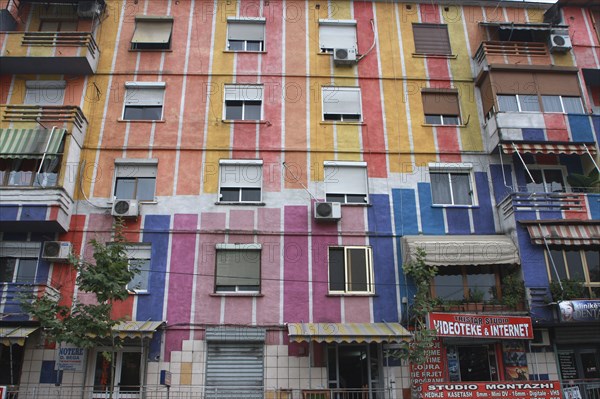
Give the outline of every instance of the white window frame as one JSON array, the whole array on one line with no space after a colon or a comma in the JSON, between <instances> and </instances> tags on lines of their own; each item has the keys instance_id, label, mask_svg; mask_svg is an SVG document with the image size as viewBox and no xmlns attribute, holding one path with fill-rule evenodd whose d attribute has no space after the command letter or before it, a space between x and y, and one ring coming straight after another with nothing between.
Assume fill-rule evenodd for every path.
<instances>
[{"instance_id":1,"label":"white window frame","mask_svg":"<svg viewBox=\"0 0 600 399\"><path fill-rule=\"evenodd\" d=\"M577 96L573 96L553 95L541 95L542 99L542 102L543 112L548 113L565 113L564 98L574 98L578 99L581 106L582 113L586 112L585 111L581 97ZM546 97L558 97L560 101L561 110L559 111L546 111L546 110L543 103L543 98Z\"/></svg>"},{"instance_id":2,"label":"white window frame","mask_svg":"<svg viewBox=\"0 0 600 399\"><path fill-rule=\"evenodd\" d=\"M441 126L460 126L461 124L461 120L460 115L453 115L431 114L425 114L425 123L430 125ZM439 117L441 122L437 123L428 122L427 119L428 116L433 117ZM445 119L450 118L457 119L457 123L449 123L452 122Z\"/></svg>"},{"instance_id":3,"label":"white window frame","mask_svg":"<svg viewBox=\"0 0 600 399\"><path fill-rule=\"evenodd\" d=\"M248 243L250 244L216 244L215 265L215 273L214 292L226 294L229 293L234 293L241 294L239 293L255 294L261 292L262 282L262 244ZM218 290L217 280L219 264L218 259L219 261L218 252L223 251L239 252L243 251L252 252L258 252L258 290L245 290L240 288L240 284L235 286L234 290Z\"/></svg>"},{"instance_id":4,"label":"white window frame","mask_svg":"<svg viewBox=\"0 0 600 399\"><path fill-rule=\"evenodd\" d=\"M231 203L257 204L262 202L263 196L263 160L234 159L219 160L219 177L218 198L218 202L226 204ZM236 185L235 182L231 183L223 180L225 176L223 177L224 167L233 167L233 171L225 171L226 175L233 172L239 175L240 179L239 184L241 181L244 166L257 167L260 169L260 181L256 182L252 181L246 182L246 184L251 183L251 185ZM243 201L243 188L260 188L260 199L257 201ZM223 201L221 191L224 188L239 189L238 196L238 201Z\"/></svg>"},{"instance_id":5,"label":"white window frame","mask_svg":"<svg viewBox=\"0 0 600 399\"><path fill-rule=\"evenodd\" d=\"M119 158L114 160L114 176L112 192L113 200L120 199L130 199L128 198L118 198L116 195L117 183L119 179L136 179L136 189L135 187L136 198L131 199L137 199L137 192L138 178L154 178L155 182L153 199L148 199L138 200L141 202L156 202L156 183L158 171L158 159L156 158L145 159L123 158Z\"/></svg>"},{"instance_id":6,"label":"white window frame","mask_svg":"<svg viewBox=\"0 0 600 399\"><path fill-rule=\"evenodd\" d=\"M266 48L266 19L261 17L255 18L233 17L227 17L227 28L226 49L227 51L242 52L264 52ZM244 24L249 25L258 26L262 27L262 37L260 40L236 39L231 39L230 36L231 31L230 29L233 24ZM239 50L231 49L230 40L241 41L243 44L243 49ZM248 42L260 42L260 50L248 50Z\"/></svg>"},{"instance_id":7,"label":"white window frame","mask_svg":"<svg viewBox=\"0 0 600 399\"><path fill-rule=\"evenodd\" d=\"M62 106L64 103L66 88L66 81L62 80L31 80L25 82L26 91L23 104L27 105L50 106Z\"/></svg>"},{"instance_id":8,"label":"white window frame","mask_svg":"<svg viewBox=\"0 0 600 399\"><path fill-rule=\"evenodd\" d=\"M324 174L325 196L327 201L329 202L328 195L344 195L344 201L330 201L333 202L340 202L343 204L368 205L369 201L368 173L367 162L337 161L324 161ZM339 180L336 179L336 173L339 176L345 174L351 174L356 175L352 180L353 189L347 190L336 190L336 184ZM364 202L360 202L348 201L349 196L361 196L364 195ZM364 187L361 183L360 186L365 190L357 190L356 187L358 186L357 182L358 178L364 179ZM337 191L345 191L343 192L333 192L330 190ZM343 170L345 171L342 173L337 173Z\"/></svg>"},{"instance_id":9,"label":"white window frame","mask_svg":"<svg viewBox=\"0 0 600 399\"><path fill-rule=\"evenodd\" d=\"M375 289L373 261L372 247L368 246L355 246L333 245L328 247L328 292L332 294L342 294L357 295L366 294L370 295L375 293ZM367 269L366 271L367 281L366 283L368 287L366 291L359 291L351 290L350 286L352 283L349 279L349 272L348 251L358 249L363 249L366 253L365 257L367 264L363 266ZM331 249L343 249L344 253L344 290L331 290L331 275L330 252Z\"/></svg>"},{"instance_id":10,"label":"white window frame","mask_svg":"<svg viewBox=\"0 0 600 399\"><path fill-rule=\"evenodd\" d=\"M39 267L39 258L41 247L41 242L9 241L0 241L0 258L12 259L16 259L16 261L11 280L12 281L0 282L0 284L13 283L20 283L17 279L21 259L22 260L35 260L36 264L33 281L29 282L25 282L22 284L35 284Z\"/></svg>"},{"instance_id":11,"label":"white window frame","mask_svg":"<svg viewBox=\"0 0 600 399\"><path fill-rule=\"evenodd\" d=\"M474 207L478 206L476 187L473 171L473 165L470 163L429 163L428 168L431 189L432 201L432 206L455 207ZM471 204L456 204L455 202L451 179L451 174L463 174L468 175L470 188ZM448 182L450 190L451 203L434 203L433 184L431 177L432 174L441 174L443 173L448 175Z\"/></svg>"},{"instance_id":12,"label":"white window frame","mask_svg":"<svg viewBox=\"0 0 600 399\"><path fill-rule=\"evenodd\" d=\"M224 86L223 105L223 111L222 120L228 120L259 121L264 120L264 85L260 84L227 84ZM233 101L242 102L242 119L227 119L227 107L229 101ZM246 119L246 102L256 102L260 101L260 115L259 119ZM248 90L257 90L257 93L260 93L260 99L254 98L249 98L244 94Z\"/></svg>"},{"instance_id":13,"label":"white window frame","mask_svg":"<svg viewBox=\"0 0 600 399\"><path fill-rule=\"evenodd\" d=\"M543 182L540 184L543 184L545 193L550 193L553 191L548 191L548 188L544 172L548 170L553 170L560 171L563 179L564 187L564 192L572 192L571 188L567 181L567 178L568 172L566 167L562 165L542 165L536 164L534 165L527 165L527 167L530 171L534 170L541 171ZM525 181L529 177L527 172L525 169L523 172L525 176ZM528 191L526 185L525 189Z\"/></svg>"},{"instance_id":14,"label":"white window frame","mask_svg":"<svg viewBox=\"0 0 600 399\"><path fill-rule=\"evenodd\" d=\"M127 290L133 294L145 294L149 292L150 277L151 271L151 257L152 247L150 243L125 243L124 248L125 254L128 259L129 267L131 267L132 263L139 261L142 263L147 264L148 269L142 266L139 273L127 284ZM140 276L145 276L145 288L140 288L130 287L130 284Z\"/></svg>"},{"instance_id":15,"label":"white window frame","mask_svg":"<svg viewBox=\"0 0 600 399\"><path fill-rule=\"evenodd\" d=\"M502 94L498 93L497 97L501 96L508 97L514 97L516 100L518 111L506 111L500 110L500 103L498 99L498 104L499 112L513 112L526 113L524 112L538 113L543 112L542 110L543 104L540 103L540 100L538 94ZM521 101L521 97L522 97L526 96L537 97L538 105L539 109L537 111L523 110L522 107Z\"/></svg>"},{"instance_id":16,"label":"white window frame","mask_svg":"<svg viewBox=\"0 0 600 399\"><path fill-rule=\"evenodd\" d=\"M322 108L322 121L339 122L352 122L359 123L363 121L362 102L362 95L360 87L351 87L329 86L322 86L321 90ZM328 112L326 104L329 103L333 104L338 101L334 97L345 92L358 94L358 102L357 107L358 114L352 112L346 112L342 113L334 112ZM341 119L327 119L325 115L339 115ZM348 106L353 106L351 101ZM358 119L354 116L358 115Z\"/></svg>"},{"instance_id":17,"label":"white window frame","mask_svg":"<svg viewBox=\"0 0 600 399\"><path fill-rule=\"evenodd\" d=\"M353 49L358 50L357 39L357 20L345 20L323 19L319 19L319 47L321 53L332 53L336 48ZM342 36L345 38L333 39L331 34L326 34L326 31L332 29L340 31L336 35ZM348 35L353 35L350 38L346 37ZM345 32L345 36L341 34Z\"/></svg>"},{"instance_id":18,"label":"white window frame","mask_svg":"<svg viewBox=\"0 0 600 399\"><path fill-rule=\"evenodd\" d=\"M125 82L125 92L122 113L122 120L127 121L162 121L164 117L164 102L166 83L164 82L134 82ZM125 119L125 111L128 106L144 106L161 107L160 119ZM155 96L149 96L150 98L135 98L134 93L139 90L154 91ZM142 96L148 96L148 93L147 93Z\"/></svg>"}]
</instances>

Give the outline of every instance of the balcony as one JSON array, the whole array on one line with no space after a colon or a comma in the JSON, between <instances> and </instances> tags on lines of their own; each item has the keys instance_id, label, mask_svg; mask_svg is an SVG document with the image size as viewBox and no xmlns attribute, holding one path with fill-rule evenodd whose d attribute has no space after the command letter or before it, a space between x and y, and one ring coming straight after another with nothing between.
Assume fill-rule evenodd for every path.
<instances>
[{"instance_id":1,"label":"balcony","mask_svg":"<svg viewBox=\"0 0 600 399\"><path fill-rule=\"evenodd\" d=\"M552 61L547 47L545 43L537 42L522 42L500 41L486 41L481 43L474 57L477 68L476 75L478 75L481 71L488 70L490 65L497 64L526 65L551 65Z\"/></svg>"},{"instance_id":2,"label":"balcony","mask_svg":"<svg viewBox=\"0 0 600 399\"><path fill-rule=\"evenodd\" d=\"M0 122L0 161L4 166L0 175L0 231L21 231L64 232L68 230L73 204L73 198L78 174L81 150L88 123L80 108L76 106L49 106L5 105L0 107L2 118Z\"/></svg>"},{"instance_id":3,"label":"balcony","mask_svg":"<svg viewBox=\"0 0 600 399\"><path fill-rule=\"evenodd\" d=\"M523 142L585 144L589 147L594 147L596 141L594 132L598 122L593 119L599 117L582 114L573 114L530 112L496 112L484 123L484 129L486 133L486 148L489 154L496 151L500 143Z\"/></svg>"},{"instance_id":4,"label":"balcony","mask_svg":"<svg viewBox=\"0 0 600 399\"><path fill-rule=\"evenodd\" d=\"M24 283L0 283L0 307L2 310L2 315L0 321L21 321L30 319L29 315L21 310L21 303L29 297L35 298L47 293L52 300L59 300L59 291L54 287L46 284Z\"/></svg>"},{"instance_id":5,"label":"balcony","mask_svg":"<svg viewBox=\"0 0 600 399\"><path fill-rule=\"evenodd\" d=\"M88 75L96 73L100 52L92 32L0 32L0 46L3 50L0 54L0 74L54 74L77 75Z\"/></svg>"},{"instance_id":6,"label":"balcony","mask_svg":"<svg viewBox=\"0 0 600 399\"><path fill-rule=\"evenodd\" d=\"M516 220L568 220L579 221L589 219L588 212L591 208L598 208L600 201L600 194L591 193L563 192L540 192L536 193L522 192L514 192L505 197L497 206L500 214L504 220L508 219L514 216ZM592 211L593 215L597 210Z\"/></svg>"}]
</instances>

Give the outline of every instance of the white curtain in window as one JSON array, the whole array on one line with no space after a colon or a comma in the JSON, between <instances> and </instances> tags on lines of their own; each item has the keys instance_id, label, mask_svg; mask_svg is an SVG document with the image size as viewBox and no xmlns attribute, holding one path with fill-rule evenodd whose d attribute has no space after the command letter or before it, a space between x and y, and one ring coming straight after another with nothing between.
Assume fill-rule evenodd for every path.
<instances>
[{"instance_id":1,"label":"white curtain in window","mask_svg":"<svg viewBox=\"0 0 600 399\"><path fill-rule=\"evenodd\" d=\"M263 85L241 85L224 85L224 95L226 101L262 101L263 97Z\"/></svg>"},{"instance_id":2,"label":"white curtain in window","mask_svg":"<svg viewBox=\"0 0 600 399\"><path fill-rule=\"evenodd\" d=\"M262 188L262 163L240 163L221 161L220 166L220 187L249 188Z\"/></svg>"},{"instance_id":3,"label":"white curtain in window","mask_svg":"<svg viewBox=\"0 0 600 399\"><path fill-rule=\"evenodd\" d=\"M356 29L356 22L352 21L345 22L331 21L320 21L319 30L319 41L321 49L350 48L357 48Z\"/></svg>"},{"instance_id":4,"label":"white curtain in window","mask_svg":"<svg viewBox=\"0 0 600 399\"><path fill-rule=\"evenodd\" d=\"M519 101L521 109L521 111L538 112L540 111L539 101L537 96L535 95L523 95L519 94Z\"/></svg>"},{"instance_id":5,"label":"white curtain in window","mask_svg":"<svg viewBox=\"0 0 600 399\"><path fill-rule=\"evenodd\" d=\"M360 88L348 87L322 87L323 111L324 114L344 114L361 115L361 95Z\"/></svg>"},{"instance_id":6,"label":"white curtain in window","mask_svg":"<svg viewBox=\"0 0 600 399\"><path fill-rule=\"evenodd\" d=\"M583 114L584 112L580 97L563 97L562 100L563 100L564 112L570 114L568 113L579 114Z\"/></svg>"},{"instance_id":7,"label":"white curtain in window","mask_svg":"<svg viewBox=\"0 0 600 399\"><path fill-rule=\"evenodd\" d=\"M449 180L449 174L444 172L445 173L431 173L431 184L432 198L433 204L452 204Z\"/></svg>"},{"instance_id":8,"label":"white curtain in window","mask_svg":"<svg viewBox=\"0 0 600 399\"><path fill-rule=\"evenodd\" d=\"M544 111L545 112L563 112L562 108L560 96L542 96L542 100Z\"/></svg>"},{"instance_id":9,"label":"white curtain in window","mask_svg":"<svg viewBox=\"0 0 600 399\"><path fill-rule=\"evenodd\" d=\"M516 96L512 95L498 95L497 97L499 109L499 111L508 112L518 112L518 107L517 103Z\"/></svg>"},{"instance_id":10,"label":"white curtain in window","mask_svg":"<svg viewBox=\"0 0 600 399\"><path fill-rule=\"evenodd\" d=\"M161 82L128 82L126 84L125 105L136 106L153 106L163 105L163 101L165 88L165 84Z\"/></svg>"},{"instance_id":11,"label":"white curtain in window","mask_svg":"<svg viewBox=\"0 0 600 399\"><path fill-rule=\"evenodd\" d=\"M248 20L228 20L228 39L231 40L264 41L265 23L264 21Z\"/></svg>"},{"instance_id":12,"label":"white curtain in window","mask_svg":"<svg viewBox=\"0 0 600 399\"><path fill-rule=\"evenodd\" d=\"M325 164L324 171L324 178L327 194L344 194L367 195L368 191L367 180L367 170L366 163L357 161L356 166L349 165L347 162L338 164L332 161Z\"/></svg>"},{"instance_id":13,"label":"white curtain in window","mask_svg":"<svg viewBox=\"0 0 600 399\"><path fill-rule=\"evenodd\" d=\"M24 103L25 105L58 106L63 105L64 101L66 82L62 80L50 81L52 80L45 80L41 81L26 81L26 91Z\"/></svg>"}]
</instances>

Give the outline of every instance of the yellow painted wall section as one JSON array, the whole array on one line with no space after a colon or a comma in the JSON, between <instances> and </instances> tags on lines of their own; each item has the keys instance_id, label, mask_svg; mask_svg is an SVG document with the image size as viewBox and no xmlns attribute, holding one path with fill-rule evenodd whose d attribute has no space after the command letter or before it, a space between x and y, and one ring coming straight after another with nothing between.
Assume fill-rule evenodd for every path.
<instances>
[{"instance_id":1,"label":"yellow painted wall section","mask_svg":"<svg viewBox=\"0 0 600 399\"><path fill-rule=\"evenodd\" d=\"M218 189L218 173L214 173L215 167L218 171L218 163L220 159L230 158L231 138L231 131L233 125L220 122L223 117L224 95L223 91L224 85L233 83L232 77L219 75L230 75L234 74L234 54L224 52L225 45L227 38L227 17L236 17L236 9L224 2L218 2L216 24L213 29L214 33L213 60L211 73L213 74L212 84L214 88L209 98L208 123L206 146L208 150L205 155L204 181L203 192L208 193L216 193Z\"/></svg>"}]
</instances>

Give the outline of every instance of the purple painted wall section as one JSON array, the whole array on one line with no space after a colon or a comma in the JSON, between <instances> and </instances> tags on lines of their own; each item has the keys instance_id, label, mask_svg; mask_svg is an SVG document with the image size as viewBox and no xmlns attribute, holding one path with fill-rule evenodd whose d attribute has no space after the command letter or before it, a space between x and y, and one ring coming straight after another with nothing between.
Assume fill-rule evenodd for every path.
<instances>
[{"instance_id":1,"label":"purple painted wall section","mask_svg":"<svg viewBox=\"0 0 600 399\"><path fill-rule=\"evenodd\" d=\"M258 324L275 324L279 323L280 315L280 282L283 277L280 270L281 258L281 249L282 237L279 235L263 235L258 237L258 241L262 246L261 271L261 291L264 296L257 299L257 315L256 320ZM257 230L262 231L281 231L281 210L277 208L269 209L262 208L258 210Z\"/></svg>"},{"instance_id":2,"label":"purple painted wall section","mask_svg":"<svg viewBox=\"0 0 600 399\"><path fill-rule=\"evenodd\" d=\"M291 322L309 321L309 317L308 302L309 304L308 279L308 267L309 261L308 236L301 233L308 231L308 207L304 206L286 206L284 209L284 230L286 234L284 238L284 321Z\"/></svg>"},{"instance_id":3,"label":"purple painted wall section","mask_svg":"<svg viewBox=\"0 0 600 399\"><path fill-rule=\"evenodd\" d=\"M176 214L174 217L170 264L167 318L169 325L190 322L191 310L190 294L192 290L193 277L194 269L196 238L195 232L198 224L198 216L194 214ZM189 338L189 330L170 330L166 336L166 361L170 361L170 354L172 350L181 350L181 341Z\"/></svg>"},{"instance_id":4,"label":"purple painted wall section","mask_svg":"<svg viewBox=\"0 0 600 399\"><path fill-rule=\"evenodd\" d=\"M332 297L328 296L328 247L338 245L338 228L337 223L316 223L313 218L311 225L312 234L311 238L312 244L312 256L313 322L339 322L341 315L340 297Z\"/></svg>"}]
</instances>

